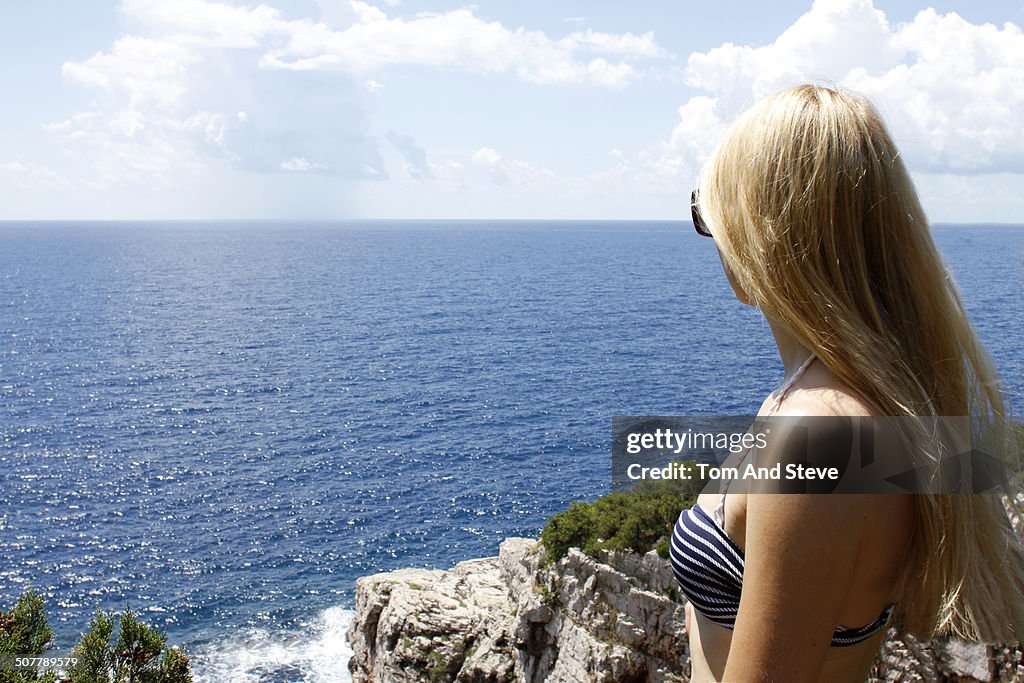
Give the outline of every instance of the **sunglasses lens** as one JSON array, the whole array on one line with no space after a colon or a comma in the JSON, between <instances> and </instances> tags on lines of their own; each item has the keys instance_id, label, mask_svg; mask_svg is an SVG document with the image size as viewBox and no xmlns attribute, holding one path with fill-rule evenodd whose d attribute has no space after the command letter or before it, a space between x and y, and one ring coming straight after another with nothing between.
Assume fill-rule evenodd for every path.
<instances>
[{"instance_id":1,"label":"sunglasses lens","mask_svg":"<svg viewBox=\"0 0 1024 683\"><path fill-rule=\"evenodd\" d=\"M694 226L697 233L708 238L712 236L710 232L707 228L703 220L698 207L697 198L697 191L693 190L691 194L691 215Z\"/></svg>"}]
</instances>

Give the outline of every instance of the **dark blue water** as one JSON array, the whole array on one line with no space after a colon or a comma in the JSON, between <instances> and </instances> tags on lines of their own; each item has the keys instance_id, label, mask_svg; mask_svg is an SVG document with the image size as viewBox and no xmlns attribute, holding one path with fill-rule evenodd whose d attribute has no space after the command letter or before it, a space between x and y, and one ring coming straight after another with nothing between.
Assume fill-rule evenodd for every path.
<instances>
[{"instance_id":1,"label":"dark blue water","mask_svg":"<svg viewBox=\"0 0 1024 683\"><path fill-rule=\"evenodd\" d=\"M31 582L46 596L60 647L70 647L96 607L121 610L127 602L197 654L197 680L345 680L343 637L357 576L403 566L446 567L469 557L494 554L505 535L535 535L547 517L575 499L591 499L609 490L609 418L621 414L751 414L782 375L770 333L758 314L733 300L712 243L676 223L413 223L319 225L255 223L156 224L1 224L0 237L0 605L6 605ZM1024 287L1024 228L945 227L935 236L958 279L971 316L1002 372L1020 413L1024 390L1019 303Z\"/></svg>"}]
</instances>

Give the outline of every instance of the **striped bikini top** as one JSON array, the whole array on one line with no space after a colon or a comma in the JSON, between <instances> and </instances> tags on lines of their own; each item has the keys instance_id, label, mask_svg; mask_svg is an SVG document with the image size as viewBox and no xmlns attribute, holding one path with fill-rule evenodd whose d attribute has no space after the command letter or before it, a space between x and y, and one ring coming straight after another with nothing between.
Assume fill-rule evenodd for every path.
<instances>
[{"instance_id":1,"label":"striped bikini top","mask_svg":"<svg viewBox=\"0 0 1024 683\"><path fill-rule=\"evenodd\" d=\"M744 554L737 544L729 538L724 529L725 492L723 492L713 518L699 504L682 511L675 525L670 545L670 562L681 591L697 611L710 620L729 629L734 628L741 596L744 566ZM836 625L830 645L837 647L854 645L870 638L887 624L895 605L890 603L878 618L865 626L854 628ZM813 361L816 356L812 354L781 388L774 393L775 398L767 414L775 412L789 389ZM740 464L744 461L749 451L742 456Z\"/></svg>"}]
</instances>

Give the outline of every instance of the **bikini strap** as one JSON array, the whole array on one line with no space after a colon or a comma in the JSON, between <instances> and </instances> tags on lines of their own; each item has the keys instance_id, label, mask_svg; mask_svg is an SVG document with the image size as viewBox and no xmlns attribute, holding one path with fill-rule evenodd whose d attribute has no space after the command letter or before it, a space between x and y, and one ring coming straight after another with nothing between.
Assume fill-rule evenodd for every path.
<instances>
[{"instance_id":1,"label":"bikini strap","mask_svg":"<svg viewBox=\"0 0 1024 683\"><path fill-rule=\"evenodd\" d=\"M795 382L800 378L815 359L817 354L812 353L795 372L776 390L772 393L775 397L766 415L770 415L777 411L786 395ZM718 504L714 511L714 520L724 533L725 529L724 523L725 521L725 504L728 487L728 482L726 482L725 488L722 493ZM749 447L740 460L738 464L742 464L750 450Z\"/></svg>"}]
</instances>

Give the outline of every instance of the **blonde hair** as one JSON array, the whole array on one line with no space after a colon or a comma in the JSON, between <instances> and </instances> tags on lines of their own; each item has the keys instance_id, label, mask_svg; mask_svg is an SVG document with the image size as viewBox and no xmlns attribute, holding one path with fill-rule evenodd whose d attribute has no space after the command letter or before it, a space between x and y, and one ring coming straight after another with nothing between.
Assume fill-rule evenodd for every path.
<instances>
[{"instance_id":1,"label":"blonde hair","mask_svg":"<svg viewBox=\"0 0 1024 683\"><path fill-rule=\"evenodd\" d=\"M842 381L883 416L965 416L995 423L1008 418L995 370L966 316L957 289L931 237L929 225L909 175L878 111L863 97L831 87L802 85L775 93L741 116L705 165L699 185L699 204L725 263L752 303L785 327ZM932 493L915 495L917 522L896 615L897 623L904 631L925 638L945 633L971 640L1008 643L1021 640L1024 621L1024 550L1010 523L1007 505L1019 514L1019 502L1007 488L1002 495Z\"/></svg>"}]
</instances>

